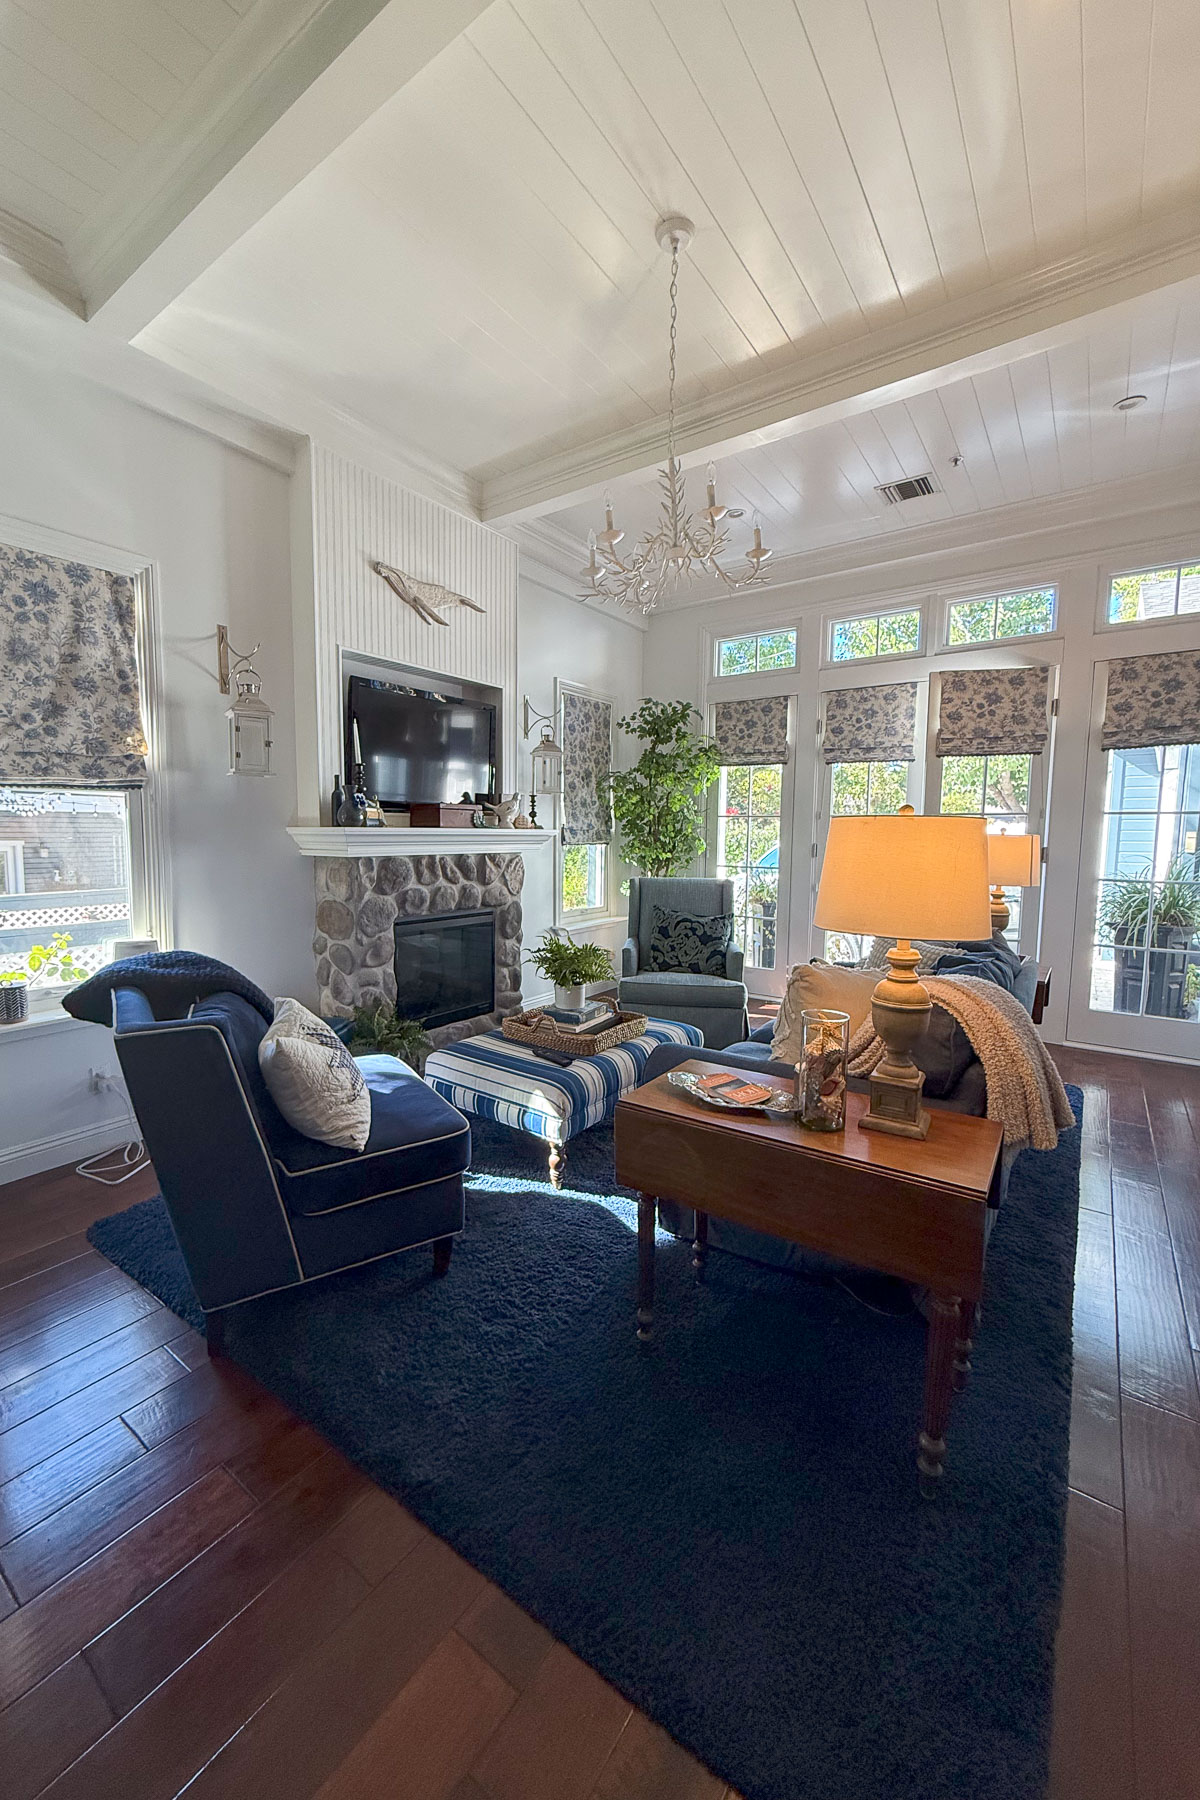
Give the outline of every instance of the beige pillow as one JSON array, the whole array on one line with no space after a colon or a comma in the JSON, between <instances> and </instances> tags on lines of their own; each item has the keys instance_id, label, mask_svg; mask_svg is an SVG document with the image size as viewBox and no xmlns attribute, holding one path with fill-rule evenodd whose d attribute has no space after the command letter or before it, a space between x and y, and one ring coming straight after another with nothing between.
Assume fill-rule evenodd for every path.
<instances>
[{"instance_id":1,"label":"beige pillow","mask_svg":"<svg viewBox=\"0 0 1200 1800\"><path fill-rule=\"evenodd\" d=\"M258 1046L259 1065L269 1093L286 1121L301 1134L336 1147L362 1151L371 1129L371 1097L358 1064L330 1027L293 998L275 999L274 1019Z\"/></svg>"},{"instance_id":2,"label":"beige pillow","mask_svg":"<svg viewBox=\"0 0 1200 1800\"><path fill-rule=\"evenodd\" d=\"M773 1059L797 1065L802 1051L802 1011L829 1008L849 1014L849 1030L851 1039L870 1013L871 996L881 976L878 970L844 969L828 963L798 964L791 970L772 1041Z\"/></svg>"}]
</instances>

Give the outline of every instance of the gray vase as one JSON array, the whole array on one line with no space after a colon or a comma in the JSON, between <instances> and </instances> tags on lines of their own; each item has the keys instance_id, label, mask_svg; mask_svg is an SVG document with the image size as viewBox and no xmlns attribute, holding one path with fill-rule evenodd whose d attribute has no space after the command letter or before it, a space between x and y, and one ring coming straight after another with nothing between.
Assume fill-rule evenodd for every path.
<instances>
[{"instance_id":1,"label":"gray vase","mask_svg":"<svg viewBox=\"0 0 1200 1800\"><path fill-rule=\"evenodd\" d=\"M0 1025L14 1024L25 1020L28 1015L28 997L26 983L0 983Z\"/></svg>"}]
</instances>

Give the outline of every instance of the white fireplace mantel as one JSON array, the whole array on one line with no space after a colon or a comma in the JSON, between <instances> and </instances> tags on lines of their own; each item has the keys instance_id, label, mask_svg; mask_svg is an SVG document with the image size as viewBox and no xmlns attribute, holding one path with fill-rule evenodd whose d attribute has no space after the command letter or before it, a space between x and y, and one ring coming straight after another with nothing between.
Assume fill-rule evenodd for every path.
<instances>
[{"instance_id":1,"label":"white fireplace mantel","mask_svg":"<svg viewBox=\"0 0 1200 1800\"><path fill-rule=\"evenodd\" d=\"M558 832L541 828L520 830L508 828L426 829L407 827L350 827L292 826L287 830L303 856L345 858L471 854L512 854L555 842Z\"/></svg>"}]
</instances>

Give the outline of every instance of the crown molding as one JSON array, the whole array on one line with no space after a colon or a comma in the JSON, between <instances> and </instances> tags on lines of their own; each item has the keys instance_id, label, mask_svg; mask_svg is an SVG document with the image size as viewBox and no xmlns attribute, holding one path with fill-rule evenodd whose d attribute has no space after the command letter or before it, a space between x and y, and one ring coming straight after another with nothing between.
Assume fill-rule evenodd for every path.
<instances>
[{"instance_id":1,"label":"crown molding","mask_svg":"<svg viewBox=\"0 0 1200 1800\"><path fill-rule=\"evenodd\" d=\"M1078 335L1082 319L1132 306L1147 293L1200 278L1200 231L1194 206L1176 210L1147 225L1060 260L817 351L799 346L784 364L678 410L676 441L685 468L894 400L961 379ZM580 502L608 481L650 472L665 457L665 421L661 417L599 436L568 451L541 455L536 450L473 470L482 485L482 518L511 522Z\"/></svg>"},{"instance_id":2,"label":"crown molding","mask_svg":"<svg viewBox=\"0 0 1200 1800\"><path fill-rule=\"evenodd\" d=\"M640 614L631 614L601 602L597 597L582 594L579 589L579 544L572 535L550 520L540 519L519 524L504 534L517 544L519 559L519 578L537 583L558 598L595 613L610 621L643 632L649 630L649 618Z\"/></svg>"},{"instance_id":3,"label":"crown molding","mask_svg":"<svg viewBox=\"0 0 1200 1800\"><path fill-rule=\"evenodd\" d=\"M30 293L50 296L79 317L83 317L84 303L64 247L60 241L0 207L0 279Z\"/></svg>"},{"instance_id":4,"label":"crown molding","mask_svg":"<svg viewBox=\"0 0 1200 1800\"><path fill-rule=\"evenodd\" d=\"M771 583L754 590L759 610L769 617L772 607L771 597L782 588L890 569L901 571L916 562L990 551L1021 544L1028 547L1030 559L1037 559L1037 541L1051 534L1097 526L1116 527L1123 520L1149 521L1164 513L1191 507L1200 523L1200 465L1185 465L1166 474L1143 475L1031 501L1022 501L968 515L905 528L865 541L861 539L772 559ZM687 598L674 600L661 611L671 613L726 600L730 596L719 582L697 584ZM1129 541L1157 542L1161 534L1152 529Z\"/></svg>"},{"instance_id":5,"label":"crown molding","mask_svg":"<svg viewBox=\"0 0 1200 1800\"><path fill-rule=\"evenodd\" d=\"M70 239L67 248L90 316L129 340L483 11L489 0L379 0L256 0L174 108L131 158L115 184Z\"/></svg>"}]
</instances>

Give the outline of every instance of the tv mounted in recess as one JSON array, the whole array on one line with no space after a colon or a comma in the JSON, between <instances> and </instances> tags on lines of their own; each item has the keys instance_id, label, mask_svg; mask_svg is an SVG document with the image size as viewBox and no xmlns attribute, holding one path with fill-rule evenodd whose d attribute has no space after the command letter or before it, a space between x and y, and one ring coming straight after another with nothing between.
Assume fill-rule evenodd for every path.
<instances>
[{"instance_id":1,"label":"tv mounted in recess","mask_svg":"<svg viewBox=\"0 0 1200 1800\"><path fill-rule=\"evenodd\" d=\"M346 768L360 760L365 766L367 790L385 806L400 808L416 803L449 804L461 802L464 793L472 798L494 794L496 786L496 708L488 704L354 675L349 679L346 718ZM360 756L354 753L356 725Z\"/></svg>"}]
</instances>

